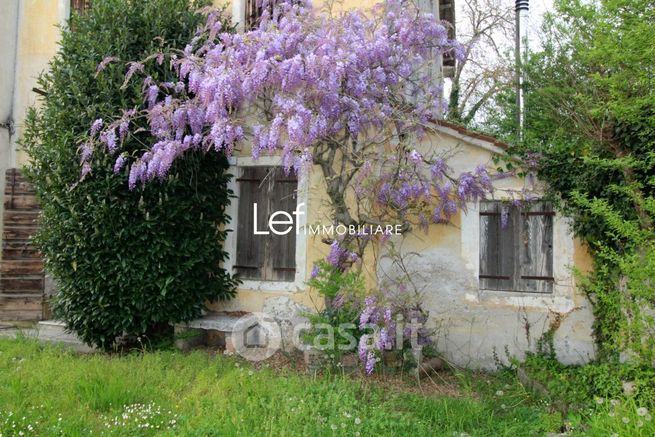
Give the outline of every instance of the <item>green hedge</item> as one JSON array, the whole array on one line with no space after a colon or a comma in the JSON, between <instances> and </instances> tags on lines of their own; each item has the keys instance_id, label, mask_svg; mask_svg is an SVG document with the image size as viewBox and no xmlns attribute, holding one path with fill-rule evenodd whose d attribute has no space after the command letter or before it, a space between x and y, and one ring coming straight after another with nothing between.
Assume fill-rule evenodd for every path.
<instances>
[{"instance_id":1,"label":"green hedge","mask_svg":"<svg viewBox=\"0 0 655 437\"><path fill-rule=\"evenodd\" d=\"M110 349L121 334L147 335L170 323L189 320L200 315L206 301L233 298L236 281L218 265L227 257L222 247L226 233L221 226L230 221L224 210L230 201L228 163L225 157L197 152L177 161L166 180L129 191L126 170L115 176L112 171L115 158L104 151L94 151L92 172L81 181L79 148L95 118L110 118L122 108L143 107L144 101L138 81L132 81L127 88L121 89L126 71L125 62L116 62L96 77L96 67L107 55L116 56L125 61L145 58L150 54L173 47L185 47L204 17L194 14L199 4L183 0L97 0L88 14L71 18L72 31L64 30L59 50L46 72L39 79L39 86L47 95L39 108L29 110L22 144L30 160L25 172L36 187L42 208L41 226L35 241L44 256L46 267L58 283L58 292L53 302L54 313L86 342ZM144 132L126 139L121 151L132 155L154 141ZM160 67L154 62L148 62L144 73L159 81L174 78L165 61Z\"/></svg>"}]
</instances>

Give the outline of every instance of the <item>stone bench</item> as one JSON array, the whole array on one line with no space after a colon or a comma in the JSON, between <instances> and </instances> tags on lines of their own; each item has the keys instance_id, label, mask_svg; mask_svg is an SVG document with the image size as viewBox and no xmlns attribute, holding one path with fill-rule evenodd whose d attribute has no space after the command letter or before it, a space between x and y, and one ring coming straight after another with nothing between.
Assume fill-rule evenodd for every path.
<instances>
[{"instance_id":1,"label":"stone bench","mask_svg":"<svg viewBox=\"0 0 655 437\"><path fill-rule=\"evenodd\" d=\"M235 352L231 339L231 335L234 330L238 320L242 318L244 314L226 313L209 313L200 318L191 321L187 323L181 323L174 325L175 344L178 349L186 351L199 347L217 347L231 353Z\"/></svg>"}]
</instances>

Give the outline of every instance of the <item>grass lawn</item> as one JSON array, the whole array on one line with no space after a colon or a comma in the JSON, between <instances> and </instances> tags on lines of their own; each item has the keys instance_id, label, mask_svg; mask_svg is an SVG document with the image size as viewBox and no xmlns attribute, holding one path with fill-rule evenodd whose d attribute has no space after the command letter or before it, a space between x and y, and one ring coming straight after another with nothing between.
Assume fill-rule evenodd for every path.
<instances>
[{"instance_id":1,"label":"grass lawn","mask_svg":"<svg viewBox=\"0 0 655 437\"><path fill-rule=\"evenodd\" d=\"M0 339L0 435L70 435L106 434L127 435L266 435L283 436L346 435L350 436L407 435L461 435L512 436L544 435L558 430L561 425L559 413L551 413L544 400L535 399L513 378L476 376L466 373L456 378L458 395L447 396L421 393L417 387L405 387L344 376L306 376L292 370L273 370L264 366L258 369L231 357L213 356L205 352L186 353L164 351L118 356L96 355L80 355L52 346L43 346L31 340Z\"/></svg>"}]
</instances>

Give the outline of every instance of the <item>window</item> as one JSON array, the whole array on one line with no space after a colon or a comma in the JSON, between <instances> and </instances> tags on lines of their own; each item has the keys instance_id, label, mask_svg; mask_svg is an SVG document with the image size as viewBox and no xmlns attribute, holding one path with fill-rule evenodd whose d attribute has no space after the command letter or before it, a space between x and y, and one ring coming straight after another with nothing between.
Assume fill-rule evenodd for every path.
<instances>
[{"instance_id":1,"label":"window","mask_svg":"<svg viewBox=\"0 0 655 437\"><path fill-rule=\"evenodd\" d=\"M554 213L551 204L546 202L534 202L524 207L508 206L500 202L486 201L480 203L480 266L479 279L481 289L549 293L553 291L553 221Z\"/></svg>"},{"instance_id":2,"label":"window","mask_svg":"<svg viewBox=\"0 0 655 437\"><path fill-rule=\"evenodd\" d=\"M71 9L70 7L71 12L75 11L79 14L84 14L90 7L91 0L71 0Z\"/></svg>"},{"instance_id":3,"label":"window","mask_svg":"<svg viewBox=\"0 0 655 437\"><path fill-rule=\"evenodd\" d=\"M252 166L240 168L240 176L236 179L239 195L236 228L236 252L234 268L244 279L267 281L280 281L289 282L294 281L296 270L295 256L296 252L296 234L295 227L285 235L277 235L268 230L268 219L275 211L285 211L291 215L296 208L297 179L293 174L285 175L281 167ZM267 235L259 235L254 233L255 217L255 204L257 204L257 231L269 231Z\"/></svg>"},{"instance_id":4,"label":"window","mask_svg":"<svg viewBox=\"0 0 655 437\"><path fill-rule=\"evenodd\" d=\"M449 38L454 39L455 37L455 13L453 0L439 0L439 16L440 20L446 21L452 25L448 28ZM456 61L455 57L454 50L450 50L442 54L442 65L443 71L442 73L444 77L454 77L455 63Z\"/></svg>"},{"instance_id":5,"label":"window","mask_svg":"<svg viewBox=\"0 0 655 437\"><path fill-rule=\"evenodd\" d=\"M263 0L246 0L245 5L245 29L248 30L253 29L258 26L258 22L262 15L264 11ZM270 12L272 9L273 1L270 1L270 5L266 8L268 8Z\"/></svg>"},{"instance_id":6,"label":"window","mask_svg":"<svg viewBox=\"0 0 655 437\"><path fill-rule=\"evenodd\" d=\"M269 13L272 13L273 8L277 1L275 0L245 0L245 30L250 30L258 26L261 17L265 9L268 9ZM264 3L267 5L264 7ZM293 3L298 3L294 1Z\"/></svg>"},{"instance_id":7,"label":"window","mask_svg":"<svg viewBox=\"0 0 655 437\"><path fill-rule=\"evenodd\" d=\"M455 39L455 9L453 0L417 0L416 5L420 11L429 13L443 21L447 22L448 38ZM435 66L434 73L435 77L441 80L444 78L453 78L455 71L455 66L456 62L454 50L449 50L441 53L441 65Z\"/></svg>"}]
</instances>

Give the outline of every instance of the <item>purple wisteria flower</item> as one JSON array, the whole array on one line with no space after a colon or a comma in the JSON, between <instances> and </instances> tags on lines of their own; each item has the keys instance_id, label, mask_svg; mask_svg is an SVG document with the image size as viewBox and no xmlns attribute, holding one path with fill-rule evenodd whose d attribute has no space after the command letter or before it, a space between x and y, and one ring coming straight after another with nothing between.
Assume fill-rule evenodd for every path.
<instances>
[{"instance_id":1,"label":"purple wisteria flower","mask_svg":"<svg viewBox=\"0 0 655 437\"><path fill-rule=\"evenodd\" d=\"M125 164L125 159L124 155L121 155L116 159L113 170L114 174L116 174L120 172L124 166Z\"/></svg>"},{"instance_id":2,"label":"purple wisteria flower","mask_svg":"<svg viewBox=\"0 0 655 437\"><path fill-rule=\"evenodd\" d=\"M408 157L411 162L415 164L418 164L422 162L423 158L421 154L416 150L412 150L409 154Z\"/></svg>"},{"instance_id":3,"label":"purple wisteria flower","mask_svg":"<svg viewBox=\"0 0 655 437\"><path fill-rule=\"evenodd\" d=\"M360 337L358 345L358 355L360 359L360 361L365 362L368 354L369 347L367 343L368 339L368 335L364 335Z\"/></svg>"},{"instance_id":4,"label":"purple wisteria flower","mask_svg":"<svg viewBox=\"0 0 655 437\"><path fill-rule=\"evenodd\" d=\"M377 296L366 296L364 303L364 308L360 315L359 321L359 325L360 329L364 328L367 323L376 323L376 312L378 311L377 306Z\"/></svg>"},{"instance_id":5,"label":"purple wisteria flower","mask_svg":"<svg viewBox=\"0 0 655 437\"><path fill-rule=\"evenodd\" d=\"M435 86L412 91L412 101L419 102L412 107L407 121L397 121L397 104L406 107L406 102L396 100L396 96L406 96L405 82L409 77L418 82L431 83L424 65L437 54L460 47L457 42L449 39L446 27L431 14L421 14L401 0L391 0L377 5L369 11L355 9L333 16L312 10L310 1L293 2L282 0L265 13L257 27L242 34L227 33L222 27L221 11L208 11L206 24L181 53L170 54L170 66L177 75L177 80L159 84L151 77L141 78L146 108L130 117L145 116L154 139L152 149L130 161L131 187L165 175L170 168L169 158L179 159L186 151L200 147L229 155L246 137L253 138L252 154L255 159L263 153L281 153L285 169L301 174L313 165L316 146L345 132L353 138L363 135L373 135L394 123L402 134L422 133L427 122L438 114L443 100ZM251 126L243 115L264 98L270 102L271 121ZM409 204L425 186L410 182L397 199L386 199ZM145 70L145 60L129 62L124 84ZM127 137L127 129L137 129L138 123L127 124L113 126L121 141ZM154 144L167 143L166 156L157 156ZM409 161L418 165L424 158L415 150L409 154ZM148 59L162 66L167 54L158 53ZM371 162L363 165L364 180L371 172ZM98 67L99 72L113 59L106 58ZM115 149L110 135L106 134L109 149ZM188 135L201 136L191 144ZM97 133L101 126L95 125L93 133Z\"/></svg>"},{"instance_id":6,"label":"purple wisteria flower","mask_svg":"<svg viewBox=\"0 0 655 437\"><path fill-rule=\"evenodd\" d=\"M345 248L340 245L338 241L335 240L330 246L330 251L325 260L331 265L335 267L340 267L345 260L350 256L350 252Z\"/></svg>"},{"instance_id":7,"label":"purple wisteria flower","mask_svg":"<svg viewBox=\"0 0 655 437\"><path fill-rule=\"evenodd\" d=\"M111 127L111 129L104 131L100 136L101 141L105 144L110 153L113 153L118 148L117 142L117 138L115 129Z\"/></svg>"},{"instance_id":8,"label":"purple wisteria flower","mask_svg":"<svg viewBox=\"0 0 655 437\"><path fill-rule=\"evenodd\" d=\"M366 356L365 368L367 375L371 375L375 369L375 365L377 361L377 357L375 353L372 351L368 351L367 355Z\"/></svg>"},{"instance_id":9,"label":"purple wisteria flower","mask_svg":"<svg viewBox=\"0 0 655 437\"><path fill-rule=\"evenodd\" d=\"M83 163L81 171L81 177L83 178L88 175L91 171L91 166L88 162L84 162L86 163Z\"/></svg>"},{"instance_id":10,"label":"purple wisteria flower","mask_svg":"<svg viewBox=\"0 0 655 437\"><path fill-rule=\"evenodd\" d=\"M345 297L343 294L339 293L331 300L331 305L334 310L340 310L343 306L345 303Z\"/></svg>"},{"instance_id":11,"label":"purple wisteria flower","mask_svg":"<svg viewBox=\"0 0 655 437\"><path fill-rule=\"evenodd\" d=\"M500 218L501 228L505 229L508 225L509 221L509 207L506 205L502 205L500 211Z\"/></svg>"},{"instance_id":12,"label":"purple wisteria flower","mask_svg":"<svg viewBox=\"0 0 655 437\"><path fill-rule=\"evenodd\" d=\"M91 158L93 153L93 149L91 145L87 142L80 147L80 162L83 164L90 161Z\"/></svg>"},{"instance_id":13,"label":"purple wisteria flower","mask_svg":"<svg viewBox=\"0 0 655 437\"><path fill-rule=\"evenodd\" d=\"M100 117L99 119L96 119L93 123L90 130L90 133L92 136L98 133L102 127L103 125L103 121Z\"/></svg>"}]
</instances>

